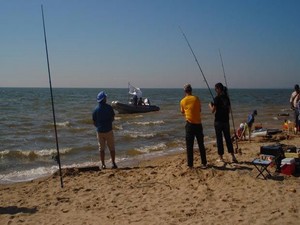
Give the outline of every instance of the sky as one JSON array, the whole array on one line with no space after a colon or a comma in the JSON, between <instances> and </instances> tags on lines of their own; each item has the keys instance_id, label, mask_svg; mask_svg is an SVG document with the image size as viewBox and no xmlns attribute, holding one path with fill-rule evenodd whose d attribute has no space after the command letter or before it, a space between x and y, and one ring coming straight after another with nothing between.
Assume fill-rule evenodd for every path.
<instances>
[{"instance_id":1,"label":"sky","mask_svg":"<svg viewBox=\"0 0 300 225\"><path fill-rule=\"evenodd\" d=\"M209 86L213 87L216 82L227 83L228 88L293 88L294 84L300 83L300 0L294 0L98 0L9 0L0 0L0 87L49 87L46 53L43 30L41 7L43 5L45 20L48 51L52 83L52 87L113 88L127 88L128 83L141 88L181 88L186 83L191 83L194 88L207 88L203 76L179 28L183 30L194 52ZM222 57L225 73L224 77L219 51Z\"/></svg>"}]
</instances>

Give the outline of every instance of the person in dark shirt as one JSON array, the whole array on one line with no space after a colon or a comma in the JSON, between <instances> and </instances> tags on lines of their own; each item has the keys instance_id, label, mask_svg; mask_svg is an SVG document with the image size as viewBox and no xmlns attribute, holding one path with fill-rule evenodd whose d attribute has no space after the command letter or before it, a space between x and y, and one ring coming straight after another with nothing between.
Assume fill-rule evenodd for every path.
<instances>
[{"instance_id":1,"label":"person in dark shirt","mask_svg":"<svg viewBox=\"0 0 300 225\"><path fill-rule=\"evenodd\" d=\"M133 103L136 107L138 104L138 99L137 95L134 95L133 98Z\"/></svg>"},{"instance_id":2,"label":"person in dark shirt","mask_svg":"<svg viewBox=\"0 0 300 225\"><path fill-rule=\"evenodd\" d=\"M98 143L99 146L100 158L102 165L102 169L106 169L105 160L105 154L106 144L108 147L110 152L112 164L113 169L117 168L117 166L115 162L115 150L114 135L112 127L112 123L114 120L115 113L112 107L106 103L106 99L107 95L104 91L102 91L98 93L97 98L98 105L95 109L92 115L93 123L94 121L94 126L96 127Z\"/></svg>"},{"instance_id":3,"label":"person in dark shirt","mask_svg":"<svg viewBox=\"0 0 300 225\"><path fill-rule=\"evenodd\" d=\"M219 157L218 161L224 161L223 157L224 153L223 138L223 134L225 139L228 152L231 154L232 158L232 162L237 162L237 160L234 154L233 144L232 143L230 133L229 115L230 111L230 100L227 93L227 88L223 86L223 84L218 82L215 86L215 90L217 94L218 95L214 98L214 102L209 104L210 110L211 108L212 113L215 113L215 117L214 124L216 134L218 153Z\"/></svg>"},{"instance_id":4,"label":"person in dark shirt","mask_svg":"<svg viewBox=\"0 0 300 225\"><path fill-rule=\"evenodd\" d=\"M144 105L144 103L142 97L140 97L138 101L138 105L140 106Z\"/></svg>"}]
</instances>

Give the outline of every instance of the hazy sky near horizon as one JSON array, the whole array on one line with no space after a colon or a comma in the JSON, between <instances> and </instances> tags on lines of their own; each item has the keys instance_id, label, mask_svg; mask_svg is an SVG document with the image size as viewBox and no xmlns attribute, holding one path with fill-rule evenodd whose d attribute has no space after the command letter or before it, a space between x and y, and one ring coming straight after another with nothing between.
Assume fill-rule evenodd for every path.
<instances>
[{"instance_id":1,"label":"hazy sky near horizon","mask_svg":"<svg viewBox=\"0 0 300 225\"><path fill-rule=\"evenodd\" d=\"M225 82L219 52L219 48L222 54L227 81L229 88L293 88L294 84L300 83L300 0L109 0L53 0L49 1L33 0L0 0L0 9L1 32L0 39L0 87L48 87L48 75L41 12L41 3L44 9L52 82L53 87L127 87L128 82L142 88L180 88L186 83L191 83L194 88L205 88L206 84L178 26L183 29L197 57L206 78L212 88L216 82Z\"/></svg>"}]
</instances>

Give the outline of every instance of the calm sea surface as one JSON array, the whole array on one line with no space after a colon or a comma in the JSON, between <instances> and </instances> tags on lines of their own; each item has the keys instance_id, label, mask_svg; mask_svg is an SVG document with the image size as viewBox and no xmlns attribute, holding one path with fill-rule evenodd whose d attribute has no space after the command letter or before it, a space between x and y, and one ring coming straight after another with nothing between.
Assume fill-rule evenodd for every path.
<instances>
[{"instance_id":1,"label":"calm sea surface","mask_svg":"<svg viewBox=\"0 0 300 225\"><path fill-rule=\"evenodd\" d=\"M0 183L7 183L28 180L51 174L58 169L57 163L52 158L56 153L56 147L51 104L49 88L0 88ZM116 113L114 124L116 147L117 162L120 167L133 164L138 161L146 158L178 151L184 151L185 147L184 132L185 121L179 110L179 102L183 96L183 89L143 89L143 97L149 97L151 103L160 107L161 111L142 114L132 114L128 115ZM105 90L108 95L108 102L115 101L128 102L127 89L110 89L58 88L53 90L61 161L62 167L99 165L99 155L96 137L95 129L92 123L91 114L97 104L96 99L97 93L101 90ZM292 119L292 112L289 108L289 98L292 90L282 89L233 89L228 91L231 98L234 116L234 120L236 127L242 122L246 120L247 116L253 109L257 109L258 115L255 122L262 123L264 128L281 128L284 119ZM208 104L212 99L207 89L196 89L193 94L199 96L202 102L203 125L206 143L214 141L215 137L213 125L214 116L208 111ZM290 117L279 117L278 113L289 113ZM107 149L106 156L107 162L110 158Z\"/></svg>"}]
</instances>

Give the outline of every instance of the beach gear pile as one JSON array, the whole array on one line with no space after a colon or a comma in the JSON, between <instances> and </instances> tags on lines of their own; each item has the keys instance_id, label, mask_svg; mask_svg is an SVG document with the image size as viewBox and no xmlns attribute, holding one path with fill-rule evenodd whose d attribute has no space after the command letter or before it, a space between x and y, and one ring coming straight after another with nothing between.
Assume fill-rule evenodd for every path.
<instances>
[{"instance_id":1,"label":"beach gear pile","mask_svg":"<svg viewBox=\"0 0 300 225\"><path fill-rule=\"evenodd\" d=\"M265 176L261 173L265 171L268 172L268 167L271 166L276 166L276 172L287 175L293 175L300 174L300 149L293 145L276 144L276 145L261 146L260 150L259 159L255 159L251 162L256 166L258 165L262 167L260 168L257 167L260 173L257 177L260 175Z\"/></svg>"}]
</instances>

